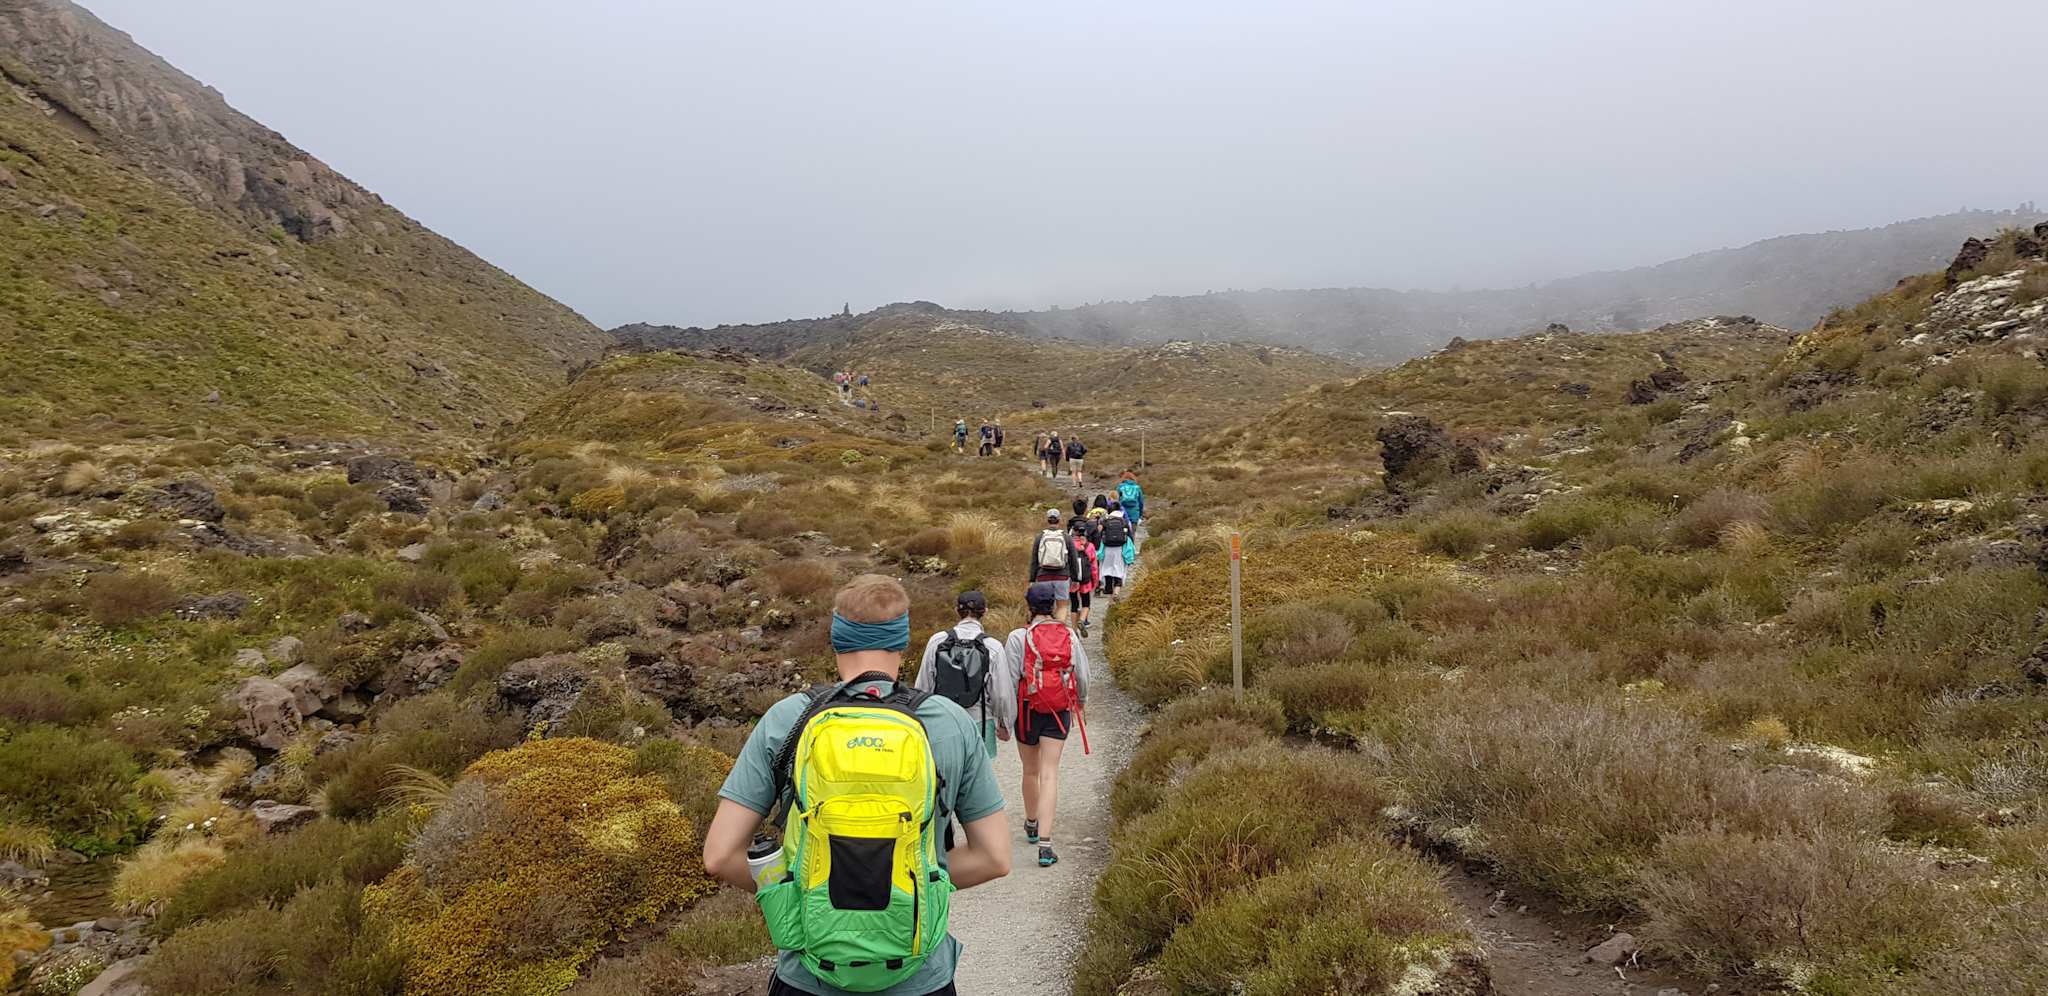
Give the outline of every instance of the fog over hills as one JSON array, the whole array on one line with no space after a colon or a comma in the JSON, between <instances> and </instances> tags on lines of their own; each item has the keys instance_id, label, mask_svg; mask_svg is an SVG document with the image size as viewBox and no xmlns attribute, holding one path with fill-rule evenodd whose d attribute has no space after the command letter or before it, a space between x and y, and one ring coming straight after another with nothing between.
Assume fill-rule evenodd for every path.
<instances>
[{"instance_id":1,"label":"fog over hills","mask_svg":"<svg viewBox=\"0 0 2048 996\"><path fill-rule=\"evenodd\" d=\"M632 324L612 331L623 340L655 346L748 348L771 356L851 334L874 321L907 312L942 313L992 329L1106 344L1175 340L1260 342L1315 350L1382 364L1426 353L1454 337L1477 339L1524 334L1560 322L1577 331L1636 331L1703 315L1747 315L1794 330L1810 327L1831 308L1855 304L1904 277L1944 266L1962 239L2035 223L2048 215L2024 204L2013 211L1968 210L1871 229L1787 236L1635 269L1593 273L1526 288L1453 292L1405 291L1372 288L1230 291L1026 312L955 311L927 302L893 304L866 313L707 329Z\"/></svg>"}]
</instances>

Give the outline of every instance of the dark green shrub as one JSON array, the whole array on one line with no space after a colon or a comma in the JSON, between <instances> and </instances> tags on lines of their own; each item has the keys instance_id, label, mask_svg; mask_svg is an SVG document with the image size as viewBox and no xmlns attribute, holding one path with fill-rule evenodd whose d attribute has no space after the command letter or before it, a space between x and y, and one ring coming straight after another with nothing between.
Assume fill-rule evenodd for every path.
<instances>
[{"instance_id":1,"label":"dark green shrub","mask_svg":"<svg viewBox=\"0 0 2048 996\"><path fill-rule=\"evenodd\" d=\"M360 886L332 880L303 890L284 902L282 908L258 907L184 929L168 939L138 977L160 996L265 996L282 993L320 993L329 996L395 996L403 990L405 958L363 913Z\"/></svg>"},{"instance_id":2,"label":"dark green shrub","mask_svg":"<svg viewBox=\"0 0 2048 996\"><path fill-rule=\"evenodd\" d=\"M510 746L521 741L524 731L514 717L490 715L480 708L466 706L451 693L441 692L402 701L378 721L378 737L360 742L349 749L316 757L306 768L307 785L324 793L331 815L344 819L374 814L389 803L385 792L401 779L394 766L402 765L425 770L444 778L454 778L473 760L492 750Z\"/></svg>"},{"instance_id":3,"label":"dark green shrub","mask_svg":"<svg viewBox=\"0 0 2048 996\"><path fill-rule=\"evenodd\" d=\"M756 509L741 513L735 520L735 530L743 537L762 540L777 539L803 531L803 525L789 515L780 511Z\"/></svg>"},{"instance_id":4,"label":"dark green shrub","mask_svg":"<svg viewBox=\"0 0 2048 996\"><path fill-rule=\"evenodd\" d=\"M324 819L287 835L264 837L231 853L225 865L190 878L179 890L163 915L160 928L171 932L196 921L216 919L242 911L277 907L307 887L339 881L360 887L378 881L403 862L407 815L395 813L366 823Z\"/></svg>"},{"instance_id":5,"label":"dark green shrub","mask_svg":"<svg viewBox=\"0 0 2048 996\"><path fill-rule=\"evenodd\" d=\"M140 572L125 571L98 575L86 586L80 603L92 620L104 626L124 626L173 610L180 602L180 593L163 579Z\"/></svg>"},{"instance_id":6,"label":"dark green shrub","mask_svg":"<svg viewBox=\"0 0 2048 996\"><path fill-rule=\"evenodd\" d=\"M1520 546L1523 538L1515 524L1481 511L1454 511L1440 515L1424 524L1418 531L1418 546L1422 551L1462 559L1495 548Z\"/></svg>"},{"instance_id":7,"label":"dark green shrub","mask_svg":"<svg viewBox=\"0 0 2048 996\"><path fill-rule=\"evenodd\" d=\"M1164 804L1133 821L1119 833L1114 859L1098 881L1096 896L1101 925L1145 954L1157 950L1180 925L1206 907L1280 869L1340 835L1374 833L1391 798L1380 779L1357 757L1317 750L1293 750L1269 744L1212 756L1196 768Z\"/></svg>"},{"instance_id":8,"label":"dark green shrub","mask_svg":"<svg viewBox=\"0 0 2048 996\"><path fill-rule=\"evenodd\" d=\"M1235 718L1218 717L1177 725L1162 725L1147 736L1124 771L1117 776L1111 798L1112 815L1118 824L1156 808L1169 794L1178 782L1210 755L1247 747L1269 740L1273 735L1270 731Z\"/></svg>"},{"instance_id":9,"label":"dark green shrub","mask_svg":"<svg viewBox=\"0 0 2048 996\"><path fill-rule=\"evenodd\" d=\"M1886 804L1889 819L1884 833L1887 838L1913 843L1932 843L1942 846L1968 849L1981 846L1984 839L1983 827L1961 797L1922 784L1897 787L1888 794Z\"/></svg>"},{"instance_id":10,"label":"dark green shrub","mask_svg":"<svg viewBox=\"0 0 2048 996\"><path fill-rule=\"evenodd\" d=\"M678 957L689 963L707 965L733 965L753 961L774 953L775 948L759 908L747 893L727 887L697 903L684 913L669 935L668 941Z\"/></svg>"},{"instance_id":11,"label":"dark green shrub","mask_svg":"<svg viewBox=\"0 0 2048 996\"><path fill-rule=\"evenodd\" d=\"M106 854L133 843L152 815L131 794L139 771L128 753L118 742L97 739L82 731L46 725L32 725L0 740L0 822L45 826L55 832L59 845L91 855Z\"/></svg>"},{"instance_id":12,"label":"dark green shrub","mask_svg":"<svg viewBox=\"0 0 2048 996\"><path fill-rule=\"evenodd\" d=\"M550 627L514 627L496 632L469 652L467 661L450 684L455 691L463 691L495 681L511 663L536 657L582 649L583 639L566 630Z\"/></svg>"},{"instance_id":13,"label":"dark green shrub","mask_svg":"<svg viewBox=\"0 0 2048 996\"><path fill-rule=\"evenodd\" d=\"M1306 993L1373 993L1387 991L1415 963L1434 964L1440 955L1463 945L1463 924L1429 864L1379 838L1350 838L1318 848L1297 864L1197 911L1163 948L1156 965L1171 992L1284 996Z\"/></svg>"},{"instance_id":14,"label":"dark green shrub","mask_svg":"<svg viewBox=\"0 0 2048 996\"><path fill-rule=\"evenodd\" d=\"M1278 736L1286 730L1286 717L1281 703L1269 694L1255 690L1247 691L1241 699L1228 688L1208 688L1175 700L1165 707L1154 724L1155 730L1165 730L1215 719L1231 719Z\"/></svg>"},{"instance_id":15,"label":"dark green shrub","mask_svg":"<svg viewBox=\"0 0 2048 996\"><path fill-rule=\"evenodd\" d=\"M385 581L375 588L377 598L391 600L413 609L432 612L437 610L456 595L462 588L457 579L444 575L425 571L418 571Z\"/></svg>"},{"instance_id":16,"label":"dark green shrub","mask_svg":"<svg viewBox=\"0 0 2048 996\"><path fill-rule=\"evenodd\" d=\"M1660 514L1657 506L1639 499L1625 498L1599 498L1580 495L1573 495L1546 502L1523 519L1523 527L1530 546L1539 550L1550 550L1603 531L1656 520Z\"/></svg>"},{"instance_id":17,"label":"dark green shrub","mask_svg":"<svg viewBox=\"0 0 2048 996\"><path fill-rule=\"evenodd\" d=\"M1441 680L1380 666L1344 661L1270 670L1261 675L1260 689L1278 699L1286 713L1290 729L1300 733L1331 732L1357 734L1367 728L1375 717L1391 714L1404 703L1440 684Z\"/></svg>"}]
</instances>

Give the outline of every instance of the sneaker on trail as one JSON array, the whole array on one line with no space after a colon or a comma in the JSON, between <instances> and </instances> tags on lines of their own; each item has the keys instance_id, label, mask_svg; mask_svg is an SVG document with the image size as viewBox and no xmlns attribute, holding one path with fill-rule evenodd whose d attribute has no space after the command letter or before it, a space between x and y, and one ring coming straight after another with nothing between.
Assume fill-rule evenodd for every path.
<instances>
[{"instance_id":1,"label":"sneaker on trail","mask_svg":"<svg viewBox=\"0 0 2048 996\"><path fill-rule=\"evenodd\" d=\"M1059 859L1049 844L1039 846L1038 863L1040 867L1048 867L1056 863Z\"/></svg>"},{"instance_id":2,"label":"sneaker on trail","mask_svg":"<svg viewBox=\"0 0 2048 996\"><path fill-rule=\"evenodd\" d=\"M1039 840L1039 833L1038 824L1034 821L1027 820L1024 825L1027 842L1036 844Z\"/></svg>"}]
</instances>

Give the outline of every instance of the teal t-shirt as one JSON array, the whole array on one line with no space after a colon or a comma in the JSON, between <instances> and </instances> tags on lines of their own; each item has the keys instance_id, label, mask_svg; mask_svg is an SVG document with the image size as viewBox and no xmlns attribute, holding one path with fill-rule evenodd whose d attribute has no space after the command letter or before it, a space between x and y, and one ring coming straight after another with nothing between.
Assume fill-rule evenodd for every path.
<instances>
[{"instance_id":1,"label":"teal t-shirt","mask_svg":"<svg viewBox=\"0 0 2048 996\"><path fill-rule=\"evenodd\" d=\"M924 725L941 782L935 824L940 826L955 813L964 825L1002 811L1005 803L988 757L982 750L982 730L959 705L934 695L919 707L916 716ZM776 802L773 775L774 760L791 728L808 706L809 695L798 692L768 709L752 733L718 795L765 815L771 812ZM916 974L898 985L869 996L924 996L946 987L953 979L962 946L950 933ZM823 983L805 968L796 952L780 951L777 974L785 984L815 996L863 996ZM939 861L943 867L947 860L942 850Z\"/></svg>"}]
</instances>

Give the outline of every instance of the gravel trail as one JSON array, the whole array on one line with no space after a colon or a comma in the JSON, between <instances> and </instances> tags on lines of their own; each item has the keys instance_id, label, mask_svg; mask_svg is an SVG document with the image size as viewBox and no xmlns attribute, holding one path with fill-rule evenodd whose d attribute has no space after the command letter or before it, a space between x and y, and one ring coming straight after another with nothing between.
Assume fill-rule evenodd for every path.
<instances>
[{"instance_id":1,"label":"gravel trail","mask_svg":"<svg viewBox=\"0 0 2048 996\"><path fill-rule=\"evenodd\" d=\"M1113 683L1103 650L1099 624L1083 643L1093 666L1087 728L1092 753L1083 754L1079 736L1071 738L1061 761L1055 845L1061 861L1048 869L1036 864L1036 846L1024 842L1021 796L1021 765L1014 742L1001 744L994 766L1005 795L1013 845L1011 874L1007 878L955 894L951 911L950 929L964 946L955 984L962 995L1051 996L1068 993L1072 967L1081 952L1096 879L1109 860L1110 788L1131 757L1143 719L1139 707Z\"/></svg>"}]
</instances>

